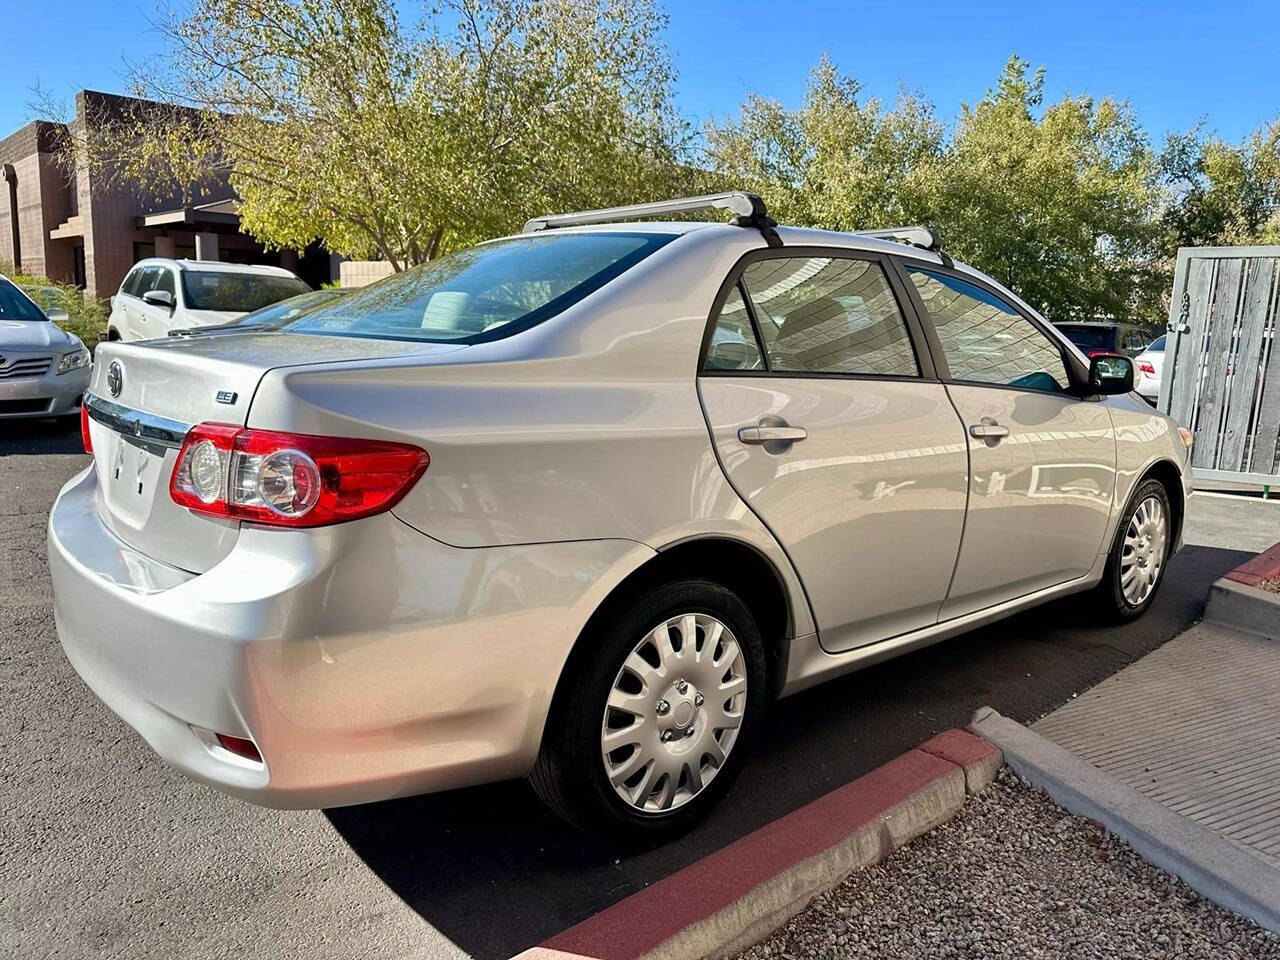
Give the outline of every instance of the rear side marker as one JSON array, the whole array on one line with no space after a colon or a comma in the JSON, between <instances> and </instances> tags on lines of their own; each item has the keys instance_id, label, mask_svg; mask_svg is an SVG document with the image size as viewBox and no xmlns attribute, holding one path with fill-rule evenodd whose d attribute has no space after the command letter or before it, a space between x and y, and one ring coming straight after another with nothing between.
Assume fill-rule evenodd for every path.
<instances>
[{"instance_id":1,"label":"rear side marker","mask_svg":"<svg viewBox=\"0 0 1280 960\"><path fill-rule=\"evenodd\" d=\"M88 408L82 405L80 409L80 426L83 449L85 453L92 455L93 451L89 423Z\"/></svg>"}]
</instances>

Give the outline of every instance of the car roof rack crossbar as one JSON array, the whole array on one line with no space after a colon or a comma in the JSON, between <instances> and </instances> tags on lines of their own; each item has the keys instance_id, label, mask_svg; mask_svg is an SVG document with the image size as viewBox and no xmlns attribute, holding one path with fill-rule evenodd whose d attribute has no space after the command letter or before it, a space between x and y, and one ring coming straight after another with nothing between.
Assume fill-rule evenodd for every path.
<instances>
[{"instance_id":1,"label":"car roof rack crossbar","mask_svg":"<svg viewBox=\"0 0 1280 960\"><path fill-rule=\"evenodd\" d=\"M770 247L782 246L775 229L777 223L768 216L764 202L758 195L741 191L729 192L593 210L537 217L526 221L523 233L533 233L555 228L614 222L629 219L645 219L709 209L722 209L735 213L732 224L759 229Z\"/></svg>"},{"instance_id":2,"label":"car roof rack crossbar","mask_svg":"<svg viewBox=\"0 0 1280 960\"><path fill-rule=\"evenodd\" d=\"M941 250L941 239L937 231L928 226L914 225L874 230L856 231L859 235L896 241L938 254L945 265L951 266L952 262L950 257Z\"/></svg>"}]
</instances>

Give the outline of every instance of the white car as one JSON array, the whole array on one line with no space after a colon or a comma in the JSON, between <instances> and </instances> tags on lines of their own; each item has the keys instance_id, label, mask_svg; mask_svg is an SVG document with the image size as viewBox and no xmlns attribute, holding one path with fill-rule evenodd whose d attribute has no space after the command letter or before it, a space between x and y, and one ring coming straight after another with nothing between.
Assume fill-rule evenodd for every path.
<instances>
[{"instance_id":1,"label":"white car","mask_svg":"<svg viewBox=\"0 0 1280 960\"><path fill-rule=\"evenodd\" d=\"M140 340L164 337L172 330L222 324L285 299L311 291L310 287L290 271L279 267L216 262L149 258L138 262L126 276L114 298L108 323L108 340Z\"/></svg>"},{"instance_id":2,"label":"white car","mask_svg":"<svg viewBox=\"0 0 1280 960\"><path fill-rule=\"evenodd\" d=\"M77 414L89 380L91 361L89 352L79 338L60 329L52 320L67 318L66 310L51 308L47 313L6 277L0 276L0 419L26 417L53 417Z\"/></svg>"},{"instance_id":3,"label":"white car","mask_svg":"<svg viewBox=\"0 0 1280 960\"><path fill-rule=\"evenodd\" d=\"M1148 346L1146 350L1135 358L1135 368L1138 379L1135 388L1140 395L1154 405L1158 402L1159 396L1166 339L1166 335L1161 335Z\"/></svg>"}]
</instances>

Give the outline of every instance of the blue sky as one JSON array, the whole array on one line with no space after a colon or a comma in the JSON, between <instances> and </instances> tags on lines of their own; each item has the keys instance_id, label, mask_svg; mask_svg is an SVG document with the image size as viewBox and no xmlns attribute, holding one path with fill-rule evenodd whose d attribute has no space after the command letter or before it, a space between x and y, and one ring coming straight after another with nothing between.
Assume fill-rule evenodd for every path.
<instances>
[{"instance_id":1,"label":"blue sky","mask_svg":"<svg viewBox=\"0 0 1280 960\"><path fill-rule=\"evenodd\" d=\"M671 21L667 38L679 72L679 104L692 120L725 116L752 90L792 105L800 101L808 68L824 50L875 95L892 99L901 83L930 97L945 120L957 114L961 102L979 99L1012 52L1047 68L1047 95L1052 101L1065 92L1128 97L1153 136L1188 128L1201 118L1228 139L1237 139L1280 112L1276 65L1280 57L1280 28L1274 4L1258 2L1210 5L1172 0L1166 3L1080 0L1072 3L872 2L868 0L816 0L772 3L759 0L666 0ZM29 120L29 88L37 82L66 98L82 87L121 92L124 59L140 60L160 50L160 41L147 23L155 8L151 0L48 0L37 4L14 2L5 14L5 54L0 60L0 137Z\"/></svg>"}]
</instances>

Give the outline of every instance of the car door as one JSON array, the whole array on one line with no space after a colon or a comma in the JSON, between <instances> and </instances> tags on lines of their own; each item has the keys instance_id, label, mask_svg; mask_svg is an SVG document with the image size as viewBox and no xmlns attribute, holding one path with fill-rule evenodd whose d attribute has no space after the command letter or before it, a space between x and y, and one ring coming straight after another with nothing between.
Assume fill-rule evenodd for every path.
<instances>
[{"instance_id":1,"label":"car door","mask_svg":"<svg viewBox=\"0 0 1280 960\"><path fill-rule=\"evenodd\" d=\"M952 585L941 614L944 621L1086 575L1098 560L1112 505L1115 482L1115 437L1106 405L1074 392L1081 375L1071 373L1067 351L1034 320L995 289L950 270L907 266L904 272L934 345L934 357L967 432L970 457L969 503L963 539Z\"/></svg>"},{"instance_id":2,"label":"car door","mask_svg":"<svg viewBox=\"0 0 1280 960\"><path fill-rule=\"evenodd\" d=\"M136 318L135 339L153 339L167 335L169 310L162 306L145 302L143 298L146 293L159 288L164 276L168 271L163 266L151 265L144 268L137 289L137 299L133 305Z\"/></svg>"},{"instance_id":3,"label":"car door","mask_svg":"<svg viewBox=\"0 0 1280 960\"><path fill-rule=\"evenodd\" d=\"M718 455L732 485L782 543L803 581L825 648L836 652L935 624L952 574L963 527L967 479L965 431L935 374L914 314L902 307L905 290L882 258L838 250L790 247L754 253L734 271L722 293L705 349L699 390Z\"/></svg>"},{"instance_id":4,"label":"car door","mask_svg":"<svg viewBox=\"0 0 1280 960\"><path fill-rule=\"evenodd\" d=\"M136 325L134 310L138 303L136 296L137 287L145 268L141 266L134 266L122 282L117 294L112 300L112 314L110 321L124 340L135 339L134 329Z\"/></svg>"}]
</instances>

